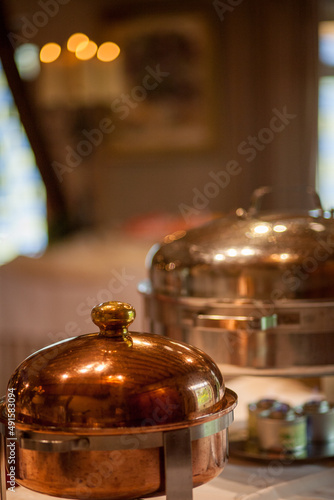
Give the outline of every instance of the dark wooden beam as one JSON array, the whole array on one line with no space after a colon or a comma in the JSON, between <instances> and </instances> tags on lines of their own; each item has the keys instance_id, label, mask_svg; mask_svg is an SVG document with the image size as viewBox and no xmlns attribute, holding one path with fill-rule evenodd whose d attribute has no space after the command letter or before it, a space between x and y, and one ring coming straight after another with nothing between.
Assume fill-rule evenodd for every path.
<instances>
[{"instance_id":1,"label":"dark wooden beam","mask_svg":"<svg viewBox=\"0 0 334 500\"><path fill-rule=\"evenodd\" d=\"M66 201L59 182L53 169L51 159L42 135L35 111L31 103L25 84L20 77L14 59L14 50L7 35L8 33L6 26L6 13L3 6L0 1L0 59L7 78L8 84L13 96L22 123L35 156L37 165L46 188L48 209L48 218L50 239L60 236L69 231L69 219Z\"/></svg>"}]
</instances>

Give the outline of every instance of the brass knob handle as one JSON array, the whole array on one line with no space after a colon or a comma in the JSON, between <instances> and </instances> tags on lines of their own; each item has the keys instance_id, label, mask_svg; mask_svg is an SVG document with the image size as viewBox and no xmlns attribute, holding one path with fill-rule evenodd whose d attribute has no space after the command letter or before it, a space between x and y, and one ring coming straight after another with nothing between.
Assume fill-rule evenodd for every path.
<instances>
[{"instance_id":1,"label":"brass knob handle","mask_svg":"<svg viewBox=\"0 0 334 500\"><path fill-rule=\"evenodd\" d=\"M114 337L125 336L128 332L128 326L134 321L136 313L134 308L130 304L114 301L102 303L94 307L91 312L92 320L100 329L100 334Z\"/></svg>"}]
</instances>

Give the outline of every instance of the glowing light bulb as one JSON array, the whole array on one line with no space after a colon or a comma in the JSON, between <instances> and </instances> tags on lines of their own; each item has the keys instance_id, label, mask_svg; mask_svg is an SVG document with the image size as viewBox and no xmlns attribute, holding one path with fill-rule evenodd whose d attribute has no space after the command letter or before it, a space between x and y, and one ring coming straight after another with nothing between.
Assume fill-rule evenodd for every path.
<instances>
[{"instance_id":1,"label":"glowing light bulb","mask_svg":"<svg viewBox=\"0 0 334 500\"><path fill-rule=\"evenodd\" d=\"M97 58L101 61L106 62L110 62L114 60L119 56L120 52L120 48L116 43L110 42L104 42L98 49L97 54Z\"/></svg>"},{"instance_id":2,"label":"glowing light bulb","mask_svg":"<svg viewBox=\"0 0 334 500\"><path fill-rule=\"evenodd\" d=\"M74 33L74 34L70 36L67 42L67 49L71 52L76 52L77 48L78 48L79 44L84 43L88 44L89 40L88 36L82 33Z\"/></svg>"},{"instance_id":3,"label":"glowing light bulb","mask_svg":"<svg viewBox=\"0 0 334 500\"><path fill-rule=\"evenodd\" d=\"M87 42L83 42L79 44L75 52L76 57L80 60L88 60L95 56L97 50L97 46L95 42L94 42L90 40Z\"/></svg>"},{"instance_id":4,"label":"glowing light bulb","mask_svg":"<svg viewBox=\"0 0 334 500\"><path fill-rule=\"evenodd\" d=\"M44 63L50 63L55 61L59 57L61 52L61 48L59 44L53 43L47 43L41 48L40 53L40 61Z\"/></svg>"}]
</instances>

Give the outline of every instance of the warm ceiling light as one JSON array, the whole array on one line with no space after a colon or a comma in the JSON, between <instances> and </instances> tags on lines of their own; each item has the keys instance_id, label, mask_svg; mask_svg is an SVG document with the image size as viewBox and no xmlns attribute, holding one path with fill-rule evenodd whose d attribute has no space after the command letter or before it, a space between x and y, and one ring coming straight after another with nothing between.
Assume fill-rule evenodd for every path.
<instances>
[{"instance_id":1,"label":"warm ceiling light","mask_svg":"<svg viewBox=\"0 0 334 500\"><path fill-rule=\"evenodd\" d=\"M104 42L99 48L97 54L97 58L101 61L106 62L110 62L116 59L120 53L120 48L116 43L110 42Z\"/></svg>"},{"instance_id":2,"label":"warm ceiling light","mask_svg":"<svg viewBox=\"0 0 334 500\"><path fill-rule=\"evenodd\" d=\"M76 33L72 35L68 38L67 45L67 49L71 52L76 52L78 45L84 42L88 43L90 41L89 40L88 36L82 33Z\"/></svg>"},{"instance_id":3,"label":"warm ceiling light","mask_svg":"<svg viewBox=\"0 0 334 500\"><path fill-rule=\"evenodd\" d=\"M88 41L88 43L84 42L80 43L77 48L75 52L76 57L81 60L88 60L95 56L97 50L97 46L95 42L91 41Z\"/></svg>"},{"instance_id":4,"label":"warm ceiling light","mask_svg":"<svg viewBox=\"0 0 334 500\"><path fill-rule=\"evenodd\" d=\"M61 48L59 44L53 43L47 43L41 48L40 53L40 58L41 62L46 63L50 63L55 61L59 56L61 52Z\"/></svg>"}]
</instances>

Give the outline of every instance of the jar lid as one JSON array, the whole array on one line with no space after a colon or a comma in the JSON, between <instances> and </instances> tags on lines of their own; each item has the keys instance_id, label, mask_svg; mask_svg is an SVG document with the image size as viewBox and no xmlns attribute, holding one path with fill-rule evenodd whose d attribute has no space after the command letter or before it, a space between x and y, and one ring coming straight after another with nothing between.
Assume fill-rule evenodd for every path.
<instances>
[{"instance_id":1,"label":"jar lid","mask_svg":"<svg viewBox=\"0 0 334 500\"><path fill-rule=\"evenodd\" d=\"M258 417L261 419L280 420L289 421L295 421L303 417L286 403L280 403L268 410L266 410L258 414Z\"/></svg>"},{"instance_id":2,"label":"jar lid","mask_svg":"<svg viewBox=\"0 0 334 500\"><path fill-rule=\"evenodd\" d=\"M322 413L327 413L331 409L330 405L328 401L323 399L324 400L315 400L307 401L302 407L303 410L306 415L310 415Z\"/></svg>"},{"instance_id":3,"label":"jar lid","mask_svg":"<svg viewBox=\"0 0 334 500\"><path fill-rule=\"evenodd\" d=\"M200 350L184 343L168 339L159 335L133 332L128 332L128 327L135 318L135 310L128 304L117 302L107 302L92 308L92 320L99 328L100 332L83 335L62 341L38 351L22 362L10 378L8 386L16 396L16 427L38 430L72 431L77 428L95 430L140 427L144 432L173 425L191 425L206 419L214 418L226 405L224 384L222 374L212 359Z\"/></svg>"},{"instance_id":4,"label":"jar lid","mask_svg":"<svg viewBox=\"0 0 334 500\"><path fill-rule=\"evenodd\" d=\"M268 398L263 398L256 402L249 403L248 408L250 412L259 412L270 409L274 406L278 404L278 402L276 399Z\"/></svg>"}]
</instances>

